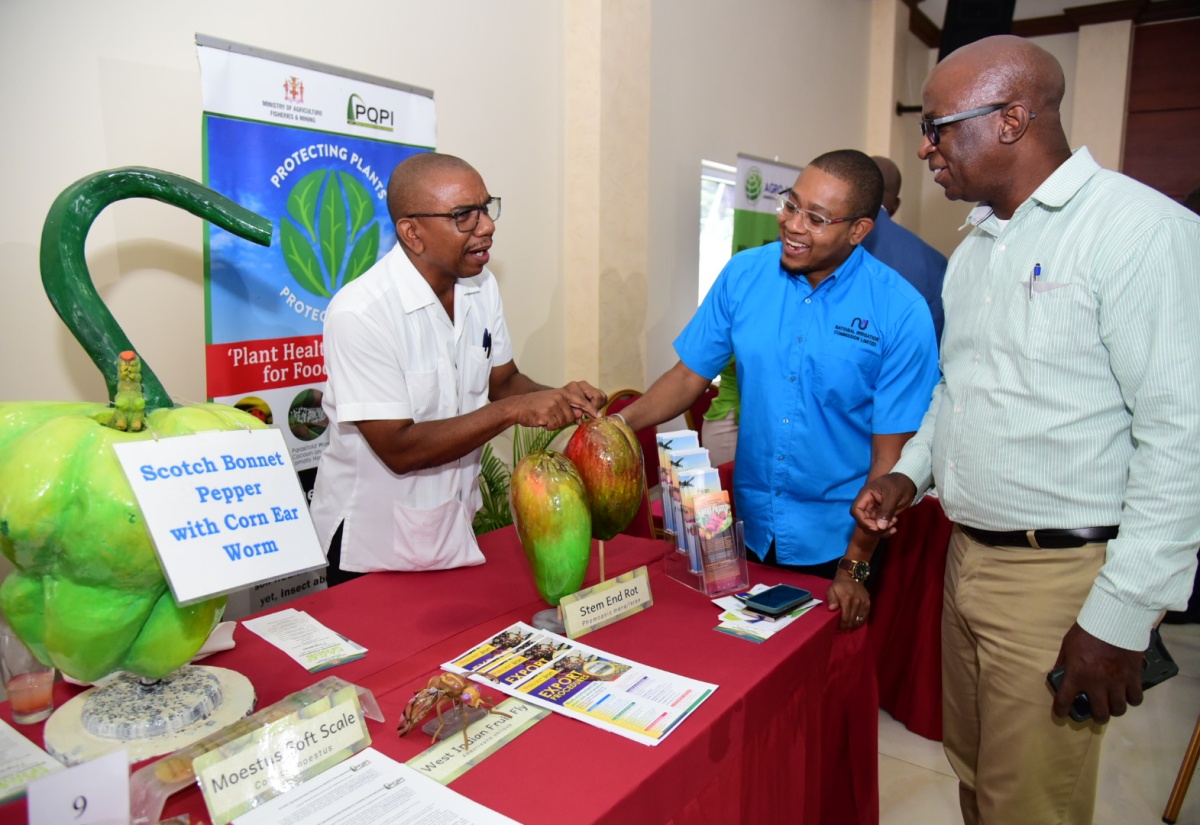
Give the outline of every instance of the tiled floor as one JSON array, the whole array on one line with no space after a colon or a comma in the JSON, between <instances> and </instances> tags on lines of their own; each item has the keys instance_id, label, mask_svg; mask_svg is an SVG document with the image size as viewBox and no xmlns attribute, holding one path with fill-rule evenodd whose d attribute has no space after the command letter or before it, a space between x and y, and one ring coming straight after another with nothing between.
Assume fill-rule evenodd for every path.
<instances>
[{"instance_id":1,"label":"tiled floor","mask_svg":"<svg viewBox=\"0 0 1200 825\"><path fill-rule=\"evenodd\" d=\"M1144 704L1112 722L1104 741L1095 825L1135 825L1159 822L1200 712L1200 625L1162 625L1163 639L1180 668L1180 675L1146 692ZM939 742L932 742L908 731L886 713L881 711L879 737L880 825L953 825L961 822L957 799L957 783ZM1177 821L1181 825L1200 825L1200 778L1196 778L1190 788Z\"/></svg>"}]
</instances>

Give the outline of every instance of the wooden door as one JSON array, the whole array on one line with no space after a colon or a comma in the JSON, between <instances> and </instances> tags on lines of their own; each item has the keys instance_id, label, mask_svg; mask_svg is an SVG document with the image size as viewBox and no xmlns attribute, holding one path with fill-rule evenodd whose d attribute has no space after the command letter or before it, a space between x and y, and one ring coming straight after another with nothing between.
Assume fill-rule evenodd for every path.
<instances>
[{"instance_id":1,"label":"wooden door","mask_svg":"<svg viewBox=\"0 0 1200 825\"><path fill-rule=\"evenodd\" d=\"M1200 187L1200 18L1135 27L1123 164L1123 172L1177 200Z\"/></svg>"}]
</instances>

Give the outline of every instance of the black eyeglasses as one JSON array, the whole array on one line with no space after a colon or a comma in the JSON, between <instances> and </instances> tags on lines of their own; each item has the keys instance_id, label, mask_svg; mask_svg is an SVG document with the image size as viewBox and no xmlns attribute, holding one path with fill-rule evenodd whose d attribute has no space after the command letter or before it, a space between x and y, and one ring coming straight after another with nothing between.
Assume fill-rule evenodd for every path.
<instances>
[{"instance_id":1,"label":"black eyeglasses","mask_svg":"<svg viewBox=\"0 0 1200 825\"><path fill-rule=\"evenodd\" d=\"M415 213L403 217L412 218L435 217L453 219L458 230L465 233L473 231L478 225L480 214L486 214L492 222L497 221L501 213L501 197L491 197L487 202L479 206L468 207L445 213Z\"/></svg>"},{"instance_id":2,"label":"black eyeglasses","mask_svg":"<svg viewBox=\"0 0 1200 825\"><path fill-rule=\"evenodd\" d=\"M931 145L936 146L940 143L939 127L953 123L979 117L1003 109L1009 103L1001 103L977 108L938 118L922 117L920 126L922 135L929 140Z\"/></svg>"}]
</instances>

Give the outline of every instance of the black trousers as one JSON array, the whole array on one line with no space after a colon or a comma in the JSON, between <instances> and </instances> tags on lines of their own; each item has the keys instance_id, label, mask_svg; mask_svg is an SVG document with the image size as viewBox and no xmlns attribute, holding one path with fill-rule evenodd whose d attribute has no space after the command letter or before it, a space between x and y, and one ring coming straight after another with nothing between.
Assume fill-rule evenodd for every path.
<instances>
[{"instance_id":1,"label":"black trousers","mask_svg":"<svg viewBox=\"0 0 1200 825\"><path fill-rule=\"evenodd\" d=\"M342 541L344 522L338 526L330 543L327 555L328 566L326 576L327 587L332 587L359 577L366 574L357 572L343 571L340 566Z\"/></svg>"}]
</instances>

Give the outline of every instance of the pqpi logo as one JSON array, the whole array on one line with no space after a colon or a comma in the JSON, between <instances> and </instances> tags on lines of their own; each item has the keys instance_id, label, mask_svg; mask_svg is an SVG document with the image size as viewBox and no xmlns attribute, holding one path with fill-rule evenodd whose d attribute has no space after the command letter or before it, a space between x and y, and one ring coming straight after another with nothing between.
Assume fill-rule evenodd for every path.
<instances>
[{"instance_id":1,"label":"pqpi logo","mask_svg":"<svg viewBox=\"0 0 1200 825\"><path fill-rule=\"evenodd\" d=\"M293 103L304 103L304 84L299 78L292 76L284 80L283 84L285 101Z\"/></svg>"},{"instance_id":2,"label":"pqpi logo","mask_svg":"<svg viewBox=\"0 0 1200 825\"><path fill-rule=\"evenodd\" d=\"M747 172L744 186L746 198L752 202L756 202L762 194L764 182L760 169L756 166L751 166Z\"/></svg>"},{"instance_id":3,"label":"pqpi logo","mask_svg":"<svg viewBox=\"0 0 1200 825\"><path fill-rule=\"evenodd\" d=\"M351 93L347 103L347 120L349 125L378 129L386 131L393 131L394 125L394 111L367 105L359 95Z\"/></svg>"}]
</instances>

